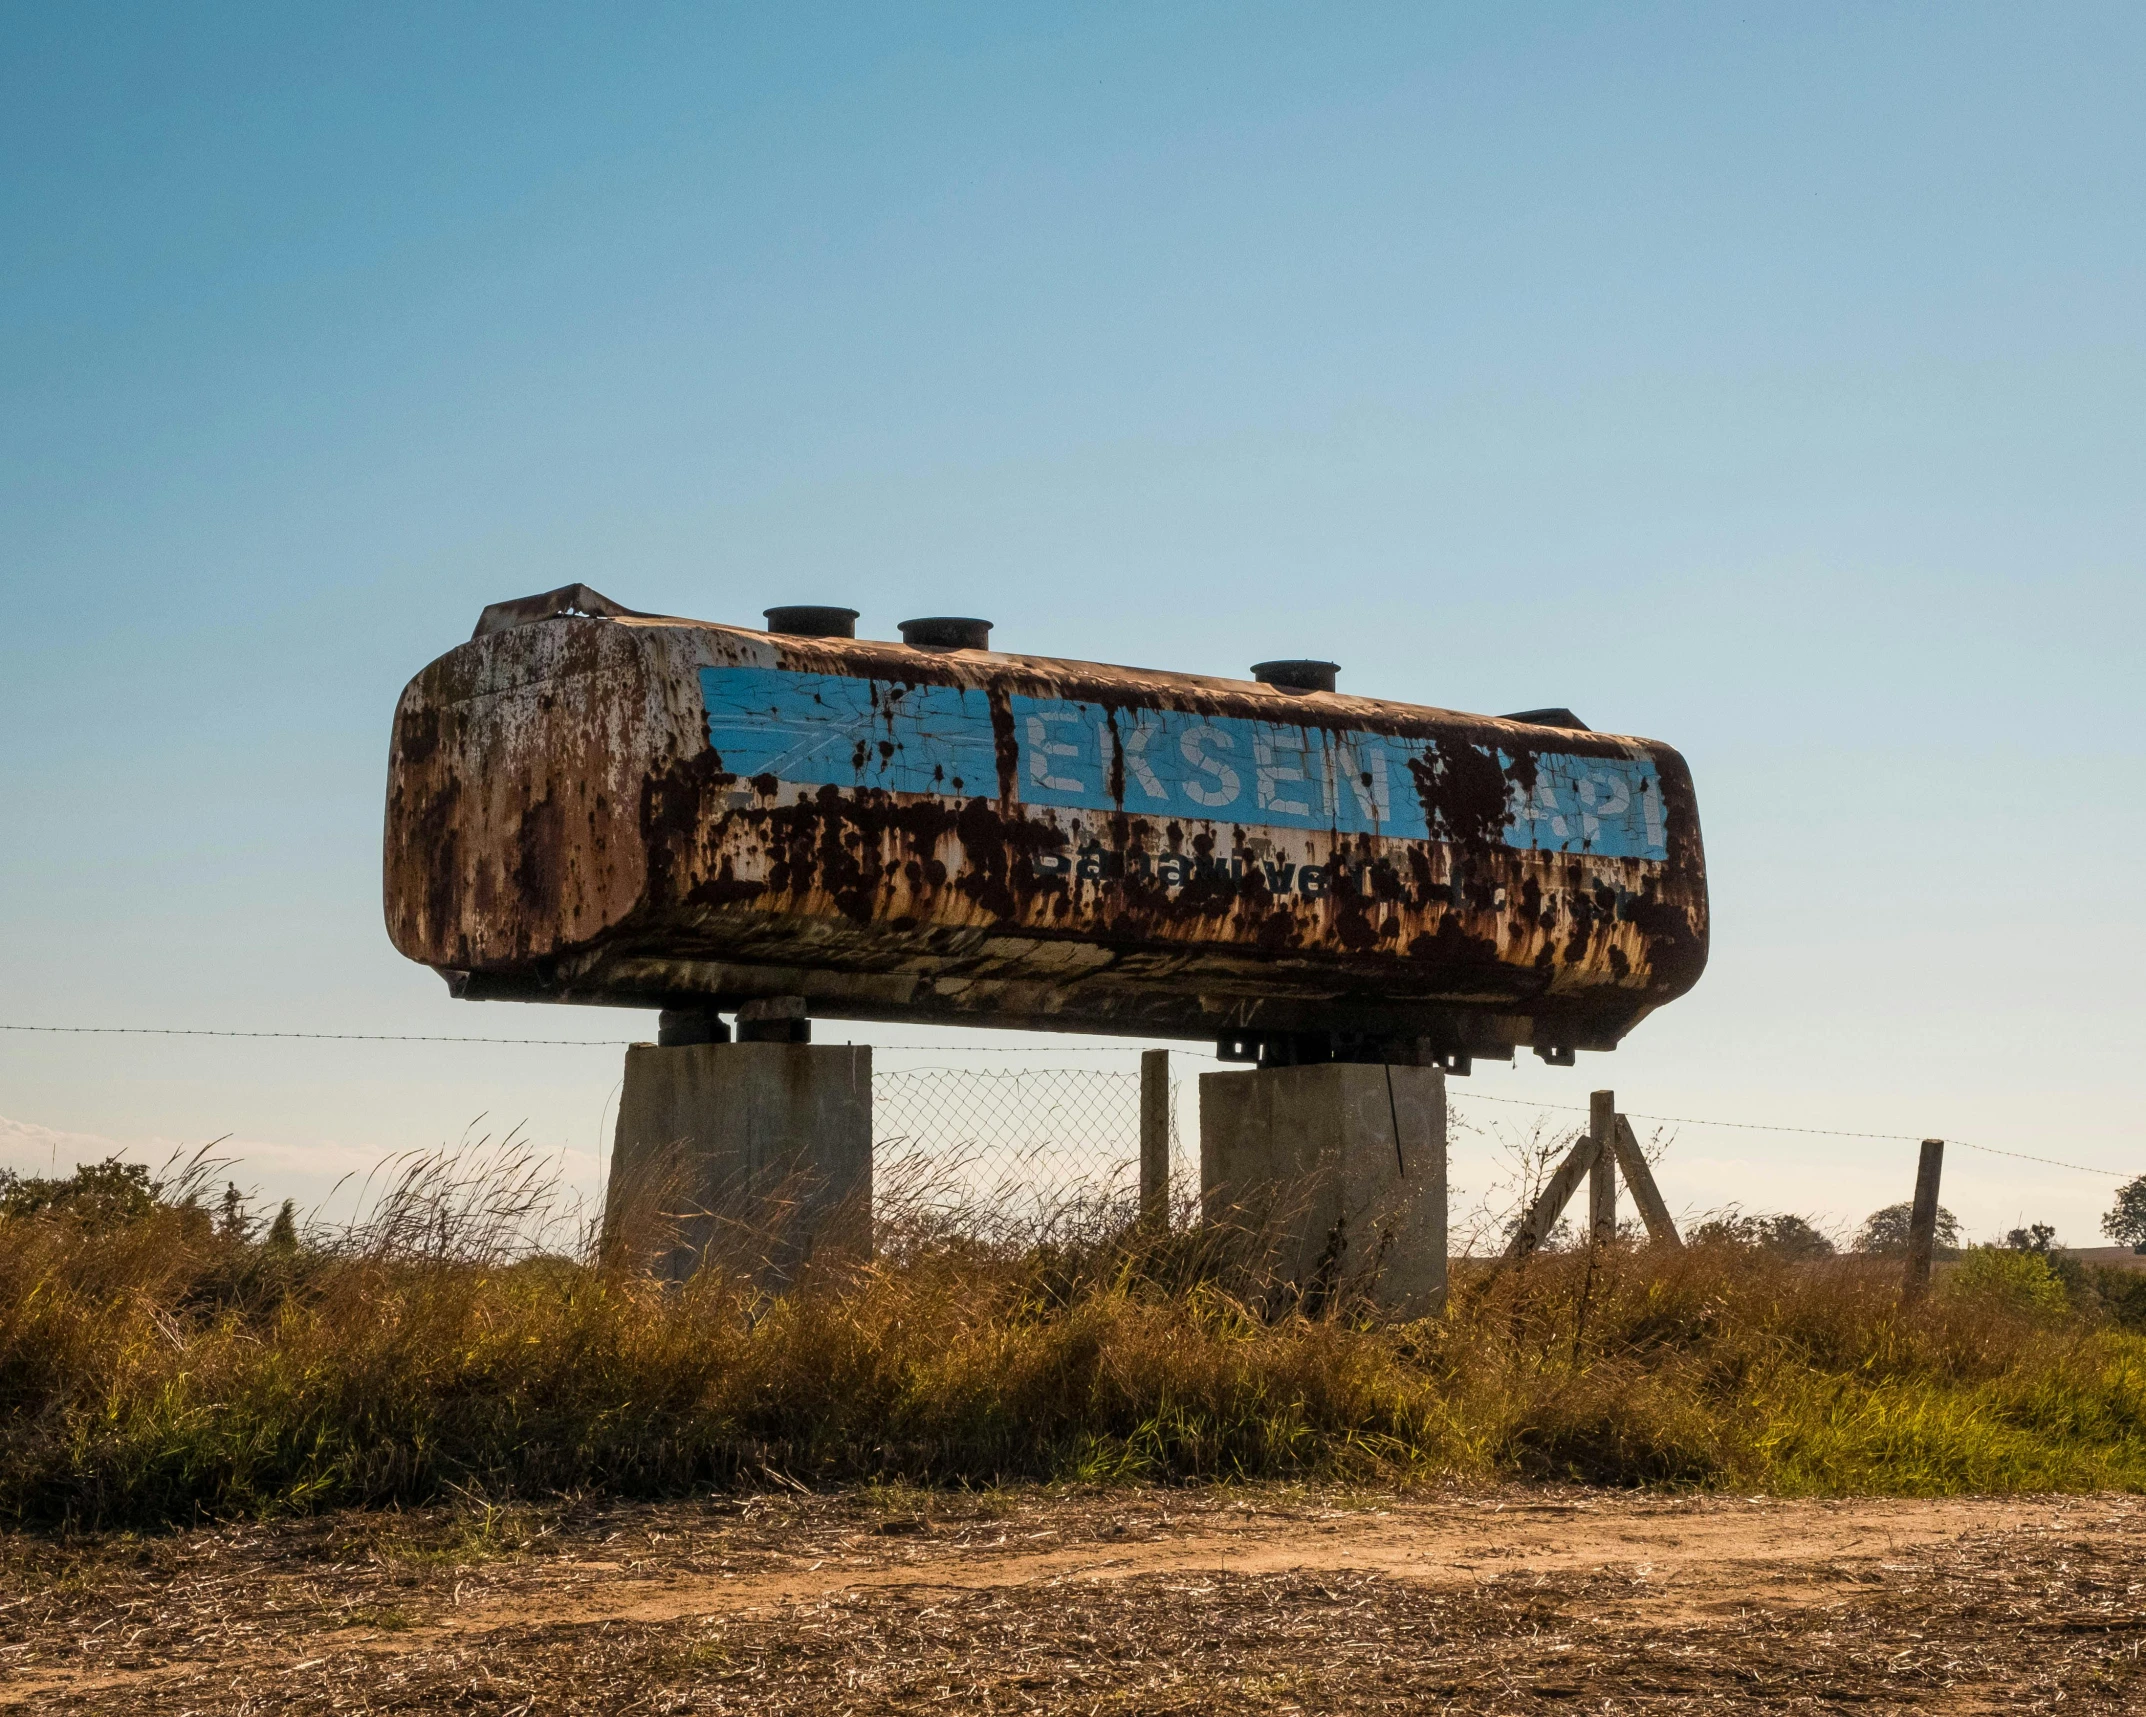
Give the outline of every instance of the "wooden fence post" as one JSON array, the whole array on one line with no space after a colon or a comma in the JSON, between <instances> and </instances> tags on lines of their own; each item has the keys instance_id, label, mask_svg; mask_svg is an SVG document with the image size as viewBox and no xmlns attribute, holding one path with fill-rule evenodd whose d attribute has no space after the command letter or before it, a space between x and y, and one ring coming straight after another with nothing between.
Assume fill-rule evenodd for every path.
<instances>
[{"instance_id":1,"label":"wooden fence post","mask_svg":"<svg viewBox=\"0 0 2146 1717\"><path fill-rule=\"evenodd\" d=\"M1579 1137L1545 1183L1535 1201L1521 1221L1505 1254L1506 1262L1521 1262L1541 1245L1585 1174L1590 1182L1588 1233L1590 1245L1614 1239L1619 1168L1644 1221L1651 1241L1680 1249L1683 1243L1627 1118L1616 1112L1613 1091L1591 1093L1589 1131Z\"/></svg>"},{"instance_id":2,"label":"wooden fence post","mask_svg":"<svg viewBox=\"0 0 2146 1717\"><path fill-rule=\"evenodd\" d=\"M1594 1246L1614 1240L1616 1225L1617 1179L1614 1138L1617 1117L1613 1091L1603 1090L1591 1093L1589 1137L1594 1151L1589 1169L1589 1243Z\"/></svg>"},{"instance_id":3,"label":"wooden fence post","mask_svg":"<svg viewBox=\"0 0 2146 1717\"><path fill-rule=\"evenodd\" d=\"M1144 1050L1141 1059L1140 1111L1140 1207L1143 1220L1156 1226L1168 1225L1170 1192L1170 1094L1169 1050Z\"/></svg>"},{"instance_id":4,"label":"wooden fence post","mask_svg":"<svg viewBox=\"0 0 2146 1717\"><path fill-rule=\"evenodd\" d=\"M1682 1242L1676 1226L1642 1153L1628 1119L1621 1114L1616 1117L1615 1150L1621 1168L1645 1223L1651 1242L1681 1249Z\"/></svg>"},{"instance_id":5,"label":"wooden fence post","mask_svg":"<svg viewBox=\"0 0 2146 1717\"><path fill-rule=\"evenodd\" d=\"M1942 1139L1924 1139L1921 1144L1914 1199L1910 1218L1904 1300L1918 1300L1927 1290L1930 1279L1939 1204L1939 1192L1944 1143Z\"/></svg>"}]
</instances>

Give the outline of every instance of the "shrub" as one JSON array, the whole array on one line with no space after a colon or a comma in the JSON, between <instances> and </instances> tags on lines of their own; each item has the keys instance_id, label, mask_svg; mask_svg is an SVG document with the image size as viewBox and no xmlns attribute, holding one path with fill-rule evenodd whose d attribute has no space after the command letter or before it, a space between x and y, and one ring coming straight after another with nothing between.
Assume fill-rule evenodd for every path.
<instances>
[{"instance_id":1,"label":"shrub","mask_svg":"<svg viewBox=\"0 0 2146 1717\"><path fill-rule=\"evenodd\" d=\"M1692 1245L1724 1244L1751 1247L1793 1257L1807 1258L1832 1256L1837 1250L1832 1240L1805 1217L1792 1214L1752 1215L1731 1210L1696 1224L1687 1238Z\"/></svg>"},{"instance_id":2,"label":"shrub","mask_svg":"<svg viewBox=\"0 0 2146 1717\"><path fill-rule=\"evenodd\" d=\"M1962 1298L2002 1308L2021 1315L2042 1318L2059 1318L2070 1310L2070 1299L2064 1283L2046 1255L2039 1251L1977 1246L1966 1251L1956 1271L1947 1280L1948 1291Z\"/></svg>"},{"instance_id":3,"label":"shrub","mask_svg":"<svg viewBox=\"0 0 2146 1717\"><path fill-rule=\"evenodd\" d=\"M2082 1268L2082 1277L2108 1319L2120 1328L2146 1334L2146 1271L2102 1265L2087 1265Z\"/></svg>"}]
</instances>

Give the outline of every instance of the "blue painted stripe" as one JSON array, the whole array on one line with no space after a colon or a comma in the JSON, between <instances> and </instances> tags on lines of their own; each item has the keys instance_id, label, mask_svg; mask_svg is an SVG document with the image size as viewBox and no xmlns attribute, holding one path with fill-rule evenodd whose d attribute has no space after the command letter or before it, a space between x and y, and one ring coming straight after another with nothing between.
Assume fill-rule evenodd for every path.
<instances>
[{"instance_id":1,"label":"blue painted stripe","mask_svg":"<svg viewBox=\"0 0 2146 1717\"><path fill-rule=\"evenodd\" d=\"M1014 696L1010 701L1021 753L1020 792L1024 803L1112 809L1111 774L1122 763L1126 811L1352 834L1369 833L1421 839L1430 833L1407 766L1426 746L1379 736L1150 708L1112 711L1081 703Z\"/></svg>"},{"instance_id":2,"label":"blue painted stripe","mask_svg":"<svg viewBox=\"0 0 2146 1717\"><path fill-rule=\"evenodd\" d=\"M728 770L744 777L768 775L794 783L878 788L907 793L997 796L998 781L988 702L981 690L935 686L908 686L859 678L750 667L702 668L701 680L711 742Z\"/></svg>"},{"instance_id":3,"label":"blue painted stripe","mask_svg":"<svg viewBox=\"0 0 2146 1717\"><path fill-rule=\"evenodd\" d=\"M1423 840L1433 835L1410 765L1434 755L1437 742L1150 708L1133 710L1016 695L1009 700L1017 751L1017 797L1022 803L1109 812L1119 809L1112 776L1121 777L1123 810L1136 815ZM998 795L996 749L986 694L977 689L925 686L753 667L710 668L700 671L710 740L730 772L796 783L955 796ZM1517 848L1661 860L1668 856L1660 784L1652 761L1537 753L1532 790L1513 787L1504 841Z\"/></svg>"}]
</instances>

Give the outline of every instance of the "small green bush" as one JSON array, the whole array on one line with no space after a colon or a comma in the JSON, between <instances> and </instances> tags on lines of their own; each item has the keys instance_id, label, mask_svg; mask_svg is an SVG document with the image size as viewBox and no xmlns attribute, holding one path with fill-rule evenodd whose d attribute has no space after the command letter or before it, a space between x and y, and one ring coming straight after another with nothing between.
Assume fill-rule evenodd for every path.
<instances>
[{"instance_id":1,"label":"small green bush","mask_svg":"<svg viewBox=\"0 0 2146 1717\"><path fill-rule=\"evenodd\" d=\"M2035 1251L1983 1246L1968 1249L1946 1281L1947 1291L1958 1297L2033 1318L2058 1319L2069 1313L2072 1304L2064 1282L2046 1255Z\"/></svg>"},{"instance_id":2,"label":"small green bush","mask_svg":"<svg viewBox=\"0 0 2146 1717\"><path fill-rule=\"evenodd\" d=\"M2103 1265L2081 1266L2082 1277L2108 1319L2121 1329L2146 1334L2146 1271Z\"/></svg>"}]
</instances>

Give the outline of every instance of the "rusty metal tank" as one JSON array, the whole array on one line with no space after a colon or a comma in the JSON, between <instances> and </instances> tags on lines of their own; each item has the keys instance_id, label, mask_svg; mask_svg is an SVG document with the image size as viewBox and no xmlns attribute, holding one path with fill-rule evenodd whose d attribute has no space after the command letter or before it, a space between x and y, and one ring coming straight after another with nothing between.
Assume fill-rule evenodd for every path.
<instances>
[{"instance_id":1,"label":"rusty metal tank","mask_svg":"<svg viewBox=\"0 0 2146 1717\"><path fill-rule=\"evenodd\" d=\"M393 726L385 834L385 912L393 944L469 997L973 1025L1215 1040L1239 1059L1395 1059L1457 1066L1529 1045L1553 1063L1614 1046L1642 1017L1695 984L1707 955L1707 896L1697 808L1686 763L1666 744L1590 731L1562 709L1495 718L1338 694L1329 663L1275 663L1245 682L989 651L981 621L906 622L903 644L853 639L843 610L771 610L774 631L636 613L580 586L489 608L474 637L422 670L402 695Z\"/></svg>"}]
</instances>

